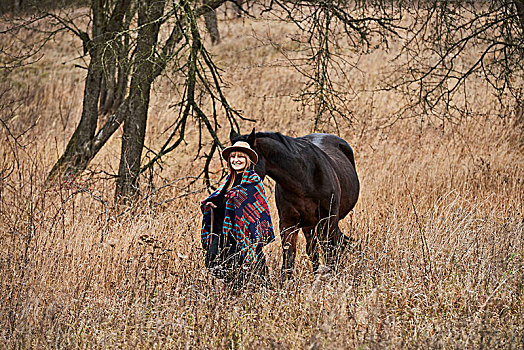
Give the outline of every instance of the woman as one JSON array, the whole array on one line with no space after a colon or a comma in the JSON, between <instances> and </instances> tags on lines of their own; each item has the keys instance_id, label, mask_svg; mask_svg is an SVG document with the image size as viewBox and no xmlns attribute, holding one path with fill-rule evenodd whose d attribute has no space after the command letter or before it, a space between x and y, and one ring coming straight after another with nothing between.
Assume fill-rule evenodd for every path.
<instances>
[{"instance_id":1,"label":"woman","mask_svg":"<svg viewBox=\"0 0 524 350\"><path fill-rule=\"evenodd\" d=\"M229 282L243 283L247 273L265 277L267 273L267 267L262 247L274 240L274 233L264 189L261 179L253 169L258 160L258 155L246 142L238 141L234 145L223 149L222 156L227 162L230 174L217 190L202 202L203 223L201 231L201 239L203 248L206 252L205 264L217 277L222 278Z\"/></svg>"}]
</instances>

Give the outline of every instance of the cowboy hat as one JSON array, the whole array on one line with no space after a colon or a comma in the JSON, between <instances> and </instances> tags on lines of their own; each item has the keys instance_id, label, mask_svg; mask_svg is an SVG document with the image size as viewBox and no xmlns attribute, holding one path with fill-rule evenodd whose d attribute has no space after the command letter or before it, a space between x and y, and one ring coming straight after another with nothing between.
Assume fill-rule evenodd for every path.
<instances>
[{"instance_id":1,"label":"cowboy hat","mask_svg":"<svg viewBox=\"0 0 524 350\"><path fill-rule=\"evenodd\" d=\"M230 153L236 151L241 152L247 154L254 165L258 162L258 157L257 153L253 150L247 142L241 141L237 141L231 146L225 148L222 152L222 157L226 160L228 160Z\"/></svg>"}]
</instances>

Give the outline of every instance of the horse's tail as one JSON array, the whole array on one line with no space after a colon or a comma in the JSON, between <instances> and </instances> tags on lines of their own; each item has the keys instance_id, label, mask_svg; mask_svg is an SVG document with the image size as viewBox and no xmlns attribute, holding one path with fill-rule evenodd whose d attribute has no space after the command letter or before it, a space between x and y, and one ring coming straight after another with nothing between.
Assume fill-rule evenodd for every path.
<instances>
[{"instance_id":1,"label":"horse's tail","mask_svg":"<svg viewBox=\"0 0 524 350\"><path fill-rule=\"evenodd\" d=\"M340 144L339 142L339 147L341 150L345 155L353 166L353 167L356 171L355 161L354 158L354 154L352 149L348 143L344 140L342 138Z\"/></svg>"}]
</instances>

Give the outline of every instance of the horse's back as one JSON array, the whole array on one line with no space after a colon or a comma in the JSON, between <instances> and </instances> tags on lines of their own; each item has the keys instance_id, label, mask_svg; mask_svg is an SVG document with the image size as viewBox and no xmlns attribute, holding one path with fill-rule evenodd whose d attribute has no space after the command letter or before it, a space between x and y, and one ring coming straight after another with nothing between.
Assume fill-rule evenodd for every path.
<instances>
[{"instance_id":1,"label":"horse's back","mask_svg":"<svg viewBox=\"0 0 524 350\"><path fill-rule=\"evenodd\" d=\"M329 134L314 133L302 137L323 151L332 161L331 163L340 183L341 189L341 209L340 213L342 218L353 208L357 201L359 193L359 182L355 166L354 154L352 149L348 143L343 139L335 135Z\"/></svg>"},{"instance_id":2,"label":"horse's back","mask_svg":"<svg viewBox=\"0 0 524 350\"><path fill-rule=\"evenodd\" d=\"M322 150L335 161L340 161L344 162L348 159L351 164L354 170L355 166L354 154L352 149L350 145L343 139L333 134L317 133L307 135L303 137L314 144Z\"/></svg>"}]
</instances>

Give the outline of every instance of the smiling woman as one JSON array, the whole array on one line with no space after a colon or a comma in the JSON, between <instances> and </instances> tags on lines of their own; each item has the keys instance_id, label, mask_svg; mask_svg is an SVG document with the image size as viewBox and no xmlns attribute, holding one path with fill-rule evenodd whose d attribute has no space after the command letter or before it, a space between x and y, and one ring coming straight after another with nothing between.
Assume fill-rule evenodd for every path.
<instances>
[{"instance_id":1,"label":"smiling woman","mask_svg":"<svg viewBox=\"0 0 524 350\"><path fill-rule=\"evenodd\" d=\"M202 246L206 252L205 265L215 276L240 286L253 276L266 280L268 271L262 248L274 239L274 234L265 192L260 178L253 169L258 160L258 154L245 142L240 141L222 151L222 156L226 159L230 173L225 182L221 184L217 190L202 202L203 223L201 230Z\"/></svg>"},{"instance_id":2,"label":"smiling woman","mask_svg":"<svg viewBox=\"0 0 524 350\"><path fill-rule=\"evenodd\" d=\"M236 152L232 152L229 157L229 163L235 172L239 171L243 172L247 166L248 162L248 156L244 153L237 151Z\"/></svg>"}]
</instances>

